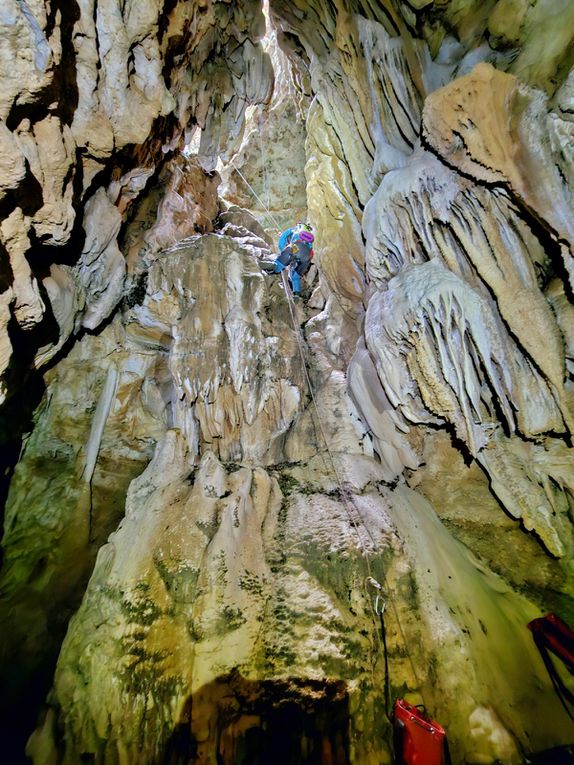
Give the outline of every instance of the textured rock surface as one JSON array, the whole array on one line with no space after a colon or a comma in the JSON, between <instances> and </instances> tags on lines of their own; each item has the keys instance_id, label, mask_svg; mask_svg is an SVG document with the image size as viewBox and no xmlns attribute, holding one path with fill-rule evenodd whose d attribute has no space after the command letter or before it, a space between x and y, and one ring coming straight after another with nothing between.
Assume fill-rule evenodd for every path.
<instances>
[{"instance_id":1,"label":"textured rock surface","mask_svg":"<svg viewBox=\"0 0 574 765\"><path fill-rule=\"evenodd\" d=\"M0 193L4 220L1 229L2 256L11 275L4 303L15 321L25 331L37 325L48 327L52 313L57 323L57 340L41 348L35 363L43 365L61 348L71 334L83 327L94 330L118 304L124 288L125 258L116 240L130 206L175 149L183 147L187 126L195 123L202 132L202 151L205 167L213 164L220 144L232 148L242 131L246 106L269 99L273 76L270 61L257 41L264 32L264 17L255 1L237 7L218 2L203 3L121 2L114 0L75 3L60 9L59 4L8 0L0 18L2 71L11 73L3 79L0 94L0 140L3 154ZM4 335L1 358L9 359L13 348ZM211 89L218 89L218 102L210 100ZM42 299L40 289L48 296L48 308Z\"/></svg>"},{"instance_id":2,"label":"textured rock surface","mask_svg":"<svg viewBox=\"0 0 574 765\"><path fill-rule=\"evenodd\" d=\"M14 763L20 760L41 700L52 687L26 751L36 765L93 763L240 763L270 761L375 765L391 761L390 727L384 714L385 666L369 574L380 582L386 609L391 695L422 701L447 729L455 763L519 765L525 753L572 742L571 728L524 625L548 609L574 623L572 464L574 332L572 301L573 80L571 3L546 0L426 0L332 3L269 0L274 36L263 43L264 17L259 2L97 2L67 5L6 2L0 12L0 132L0 393L9 401L2 411L6 504L0 589L3 725L24 719ZM281 279L260 272L279 228L307 216L316 227L316 266L308 276L309 300L290 306Z\"/></svg>"}]
</instances>

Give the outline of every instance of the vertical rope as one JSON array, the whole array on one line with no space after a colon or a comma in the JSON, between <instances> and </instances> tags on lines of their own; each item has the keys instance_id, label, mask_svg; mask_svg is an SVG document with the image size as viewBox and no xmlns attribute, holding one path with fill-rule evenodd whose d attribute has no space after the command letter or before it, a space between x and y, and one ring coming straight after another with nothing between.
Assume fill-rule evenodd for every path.
<instances>
[{"instance_id":1,"label":"vertical rope","mask_svg":"<svg viewBox=\"0 0 574 765\"><path fill-rule=\"evenodd\" d=\"M379 644L383 649L385 657L385 665L388 671L388 663L386 643L386 634L382 612L377 612L369 596L367 584L370 578L375 585L380 586L372 574L369 553L362 539L357 522L352 513L351 508L359 519L361 525L370 538L373 548L378 548L375 540L359 509L343 484L335 462L334 456L329 446L329 441L322 420L307 367L303 347L304 340L300 329L296 321L291 291L287 282L286 271L284 268L281 274L288 303L293 327L296 336L303 369L321 433L343 501L350 523L356 534L367 568L368 578L365 582L365 589L375 620L379 617L383 626L382 637L378 637ZM386 574L383 569L385 591L389 598L393 612L417 687L422 690L422 684L419 678L398 613L397 607L391 592Z\"/></svg>"},{"instance_id":2,"label":"vertical rope","mask_svg":"<svg viewBox=\"0 0 574 765\"><path fill-rule=\"evenodd\" d=\"M276 218L273 215L254 189L234 163L232 159L230 162L231 165L238 174L260 204L262 206L264 214L266 212L269 219L274 225L276 231L281 232L282 229Z\"/></svg>"},{"instance_id":3,"label":"vertical rope","mask_svg":"<svg viewBox=\"0 0 574 765\"><path fill-rule=\"evenodd\" d=\"M380 646L382 646L385 654L385 664L388 683L388 661L386 643L386 634L382 612L377 611L368 592L368 586L369 582L378 588L382 589L372 574L369 553L360 533L356 517L371 540L373 550L378 549L374 538L359 509L353 500L348 490L344 486L335 462L334 456L329 446L329 441L324 427L308 370L303 347L305 342L296 320L295 313L291 291L287 281L286 268L280 273L288 303L291 320L296 337L303 370L323 440L349 521L356 534L358 543L366 563L368 576L364 583L367 599L370 604L374 620L380 618L382 626L381 636L375 631ZM394 615L416 684L422 694L422 685L415 667L401 623L395 601L391 594L386 573L383 569L383 574L386 592L390 600ZM232 166L258 201L279 232L282 230L277 221L263 201L231 159Z\"/></svg>"},{"instance_id":4,"label":"vertical rope","mask_svg":"<svg viewBox=\"0 0 574 765\"><path fill-rule=\"evenodd\" d=\"M364 543L362 539L356 522L352 515L347 490L343 485L341 478L337 469L322 420L307 367L303 347L303 339L295 318L293 301L286 275L286 268L281 273L287 299L293 327L296 337L303 370L307 385L309 390L319 426L320 431L330 460L332 469L342 498L351 523L356 533L361 550L366 560L368 575L372 576L369 558ZM363 522L363 527L371 538L373 545L376 546L375 541L371 533ZM358 513L357 508L353 509Z\"/></svg>"}]
</instances>

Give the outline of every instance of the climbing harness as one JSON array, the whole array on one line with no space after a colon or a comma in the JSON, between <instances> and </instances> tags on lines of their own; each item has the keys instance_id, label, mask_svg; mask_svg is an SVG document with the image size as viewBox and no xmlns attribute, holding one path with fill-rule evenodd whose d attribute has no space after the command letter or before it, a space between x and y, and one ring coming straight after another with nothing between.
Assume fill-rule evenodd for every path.
<instances>
[{"instance_id":1,"label":"climbing harness","mask_svg":"<svg viewBox=\"0 0 574 765\"><path fill-rule=\"evenodd\" d=\"M533 637L557 694L567 714L574 722L574 695L566 686L559 674L550 654L553 654L562 660L570 674L574 675L574 633L563 620L551 613L543 617L532 620L527 626L531 630Z\"/></svg>"}]
</instances>

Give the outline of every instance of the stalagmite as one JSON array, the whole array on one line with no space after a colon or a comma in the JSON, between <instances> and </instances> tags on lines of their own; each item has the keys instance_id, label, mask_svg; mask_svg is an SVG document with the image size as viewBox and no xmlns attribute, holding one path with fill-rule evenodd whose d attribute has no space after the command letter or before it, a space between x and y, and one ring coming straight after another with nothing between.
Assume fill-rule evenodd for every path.
<instances>
[{"instance_id":1,"label":"stalagmite","mask_svg":"<svg viewBox=\"0 0 574 765\"><path fill-rule=\"evenodd\" d=\"M544 765L573 745L572 729L526 624L550 610L574 626L574 482L573 137L574 92L572 4L562 0L320 2L297 0L89 0L72 3L4 0L0 12L0 487L3 525L0 579L0 728L5 761L52 765L184 765L379 765L397 760L389 705L398 697L420 704L445 727L455 765ZM288 274L270 273L280 232L304 220L313 225L314 257L299 301L291 298Z\"/></svg>"}]
</instances>

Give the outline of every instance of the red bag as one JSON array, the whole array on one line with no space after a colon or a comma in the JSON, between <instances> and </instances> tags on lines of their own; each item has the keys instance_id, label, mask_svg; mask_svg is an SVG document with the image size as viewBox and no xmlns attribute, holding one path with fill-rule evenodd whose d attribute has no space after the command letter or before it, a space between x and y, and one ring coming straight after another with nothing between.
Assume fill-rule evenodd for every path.
<instances>
[{"instance_id":1,"label":"red bag","mask_svg":"<svg viewBox=\"0 0 574 765\"><path fill-rule=\"evenodd\" d=\"M574 694L567 688L554 665L550 652L562 660L570 674L574 674L574 632L555 614L551 613L543 617L532 620L528 625L559 699L570 718L574 721Z\"/></svg>"},{"instance_id":2,"label":"red bag","mask_svg":"<svg viewBox=\"0 0 574 765\"><path fill-rule=\"evenodd\" d=\"M449 761L445 730L435 721L431 719L420 709L409 704L401 699L396 699L393 712L395 760L396 765L446 765Z\"/></svg>"},{"instance_id":3,"label":"red bag","mask_svg":"<svg viewBox=\"0 0 574 765\"><path fill-rule=\"evenodd\" d=\"M567 624L554 614L551 613L543 617L532 620L527 627L532 631L537 647L541 644L547 649L551 651L562 660L571 674L574 674L574 632L569 628Z\"/></svg>"}]
</instances>

